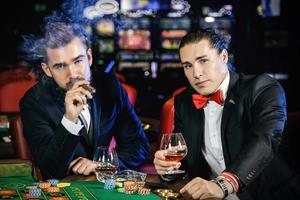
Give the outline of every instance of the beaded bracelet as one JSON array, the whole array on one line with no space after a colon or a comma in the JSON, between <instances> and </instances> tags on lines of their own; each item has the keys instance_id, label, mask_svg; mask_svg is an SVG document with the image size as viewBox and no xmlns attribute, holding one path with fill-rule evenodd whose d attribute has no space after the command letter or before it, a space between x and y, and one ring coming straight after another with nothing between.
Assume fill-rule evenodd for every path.
<instances>
[{"instance_id":1,"label":"beaded bracelet","mask_svg":"<svg viewBox=\"0 0 300 200\"><path fill-rule=\"evenodd\" d=\"M225 177L228 182L232 185L233 185L234 192L236 193L238 191L239 187L239 181L238 177L234 174L227 171L223 171L225 172L222 172L220 176L221 176Z\"/></svg>"}]
</instances>

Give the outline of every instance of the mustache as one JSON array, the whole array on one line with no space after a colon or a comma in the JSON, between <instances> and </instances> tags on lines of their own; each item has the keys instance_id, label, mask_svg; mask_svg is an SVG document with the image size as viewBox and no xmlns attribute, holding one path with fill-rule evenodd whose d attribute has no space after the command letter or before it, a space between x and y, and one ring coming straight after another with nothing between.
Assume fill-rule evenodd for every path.
<instances>
[{"instance_id":1,"label":"mustache","mask_svg":"<svg viewBox=\"0 0 300 200\"><path fill-rule=\"evenodd\" d=\"M67 84L66 85L67 90L70 90L76 82L81 80L85 80L86 79L79 77L75 77L77 78L71 78Z\"/></svg>"}]
</instances>

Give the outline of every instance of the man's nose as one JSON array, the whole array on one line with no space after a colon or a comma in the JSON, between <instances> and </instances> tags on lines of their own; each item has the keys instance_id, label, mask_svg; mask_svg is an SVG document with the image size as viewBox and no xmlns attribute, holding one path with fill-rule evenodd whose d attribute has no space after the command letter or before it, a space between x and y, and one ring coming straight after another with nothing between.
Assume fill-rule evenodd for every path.
<instances>
[{"instance_id":1,"label":"man's nose","mask_svg":"<svg viewBox=\"0 0 300 200\"><path fill-rule=\"evenodd\" d=\"M200 66L196 64L194 64L193 67L193 77L198 79L199 78L202 76L203 72L202 68Z\"/></svg>"},{"instance_id":2,"label":"man's nose","mask_svg":"<svg viewBox=\"0 0 300 200\"><path fill-rule=\"evenodd\" d=\"M76 67L72 65L69 65L69 71L70 77L75 78L78 76L78 71Z\"/></svg>"}]
</instances>

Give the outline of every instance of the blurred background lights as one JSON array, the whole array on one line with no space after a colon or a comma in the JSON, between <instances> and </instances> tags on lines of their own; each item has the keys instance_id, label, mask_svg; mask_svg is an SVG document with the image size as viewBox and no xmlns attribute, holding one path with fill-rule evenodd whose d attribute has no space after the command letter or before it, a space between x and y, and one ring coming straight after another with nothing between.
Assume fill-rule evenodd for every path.
<instances>
[{"instance_id":1,"label":"blurred background lights","mask_svg":"<svg viewBox=\"0 0 300 200\"><path fill-rule=\"evenodd\" d=\"M89 6L84 9L84 16L89 19L92 20L95 18L99 17L103 17L106 14L113 14L119 11L119 4L117 1L113 0L98 0L94 6Z\"/></svg>"}]
</instances>

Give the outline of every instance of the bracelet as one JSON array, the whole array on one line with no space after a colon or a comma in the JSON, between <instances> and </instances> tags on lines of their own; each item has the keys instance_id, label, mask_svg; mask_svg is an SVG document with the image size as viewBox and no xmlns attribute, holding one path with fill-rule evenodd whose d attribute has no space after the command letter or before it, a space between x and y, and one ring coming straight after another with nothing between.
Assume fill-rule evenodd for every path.
<instances>
[{"instance_id":1,"label":"bracelet","mask_svg":"<svg viewBox=\"0 0 300 200\"><path fill-rule=\"evenodd\" d=\"M233 193L236 193L238 190L238 186L234 179L233 179L230 177L224 174L220 174L222 175L219 175L219 177L224 179L225 180L231 185L233 189Z\"/></svg>"},{"instance_id":2,"label":"bracelet","mask_svg":"<svg viewBox=\"0 0 300 200\"><path fill-rule=\"evenodd\" d=\"M222 172L220 176L223 176L233 187L234 192L236 193L238 191L239 187L239 181L238 177L235 174L225 171L223 172Z\"/></svg>"},{"instance_id":3,"label":"bracelet","mask_svg":"<svg viewBox=\"0 0 300 200\"><path fill-rule=\"evenodd\" d=\"M217 183L218 185L222 190L224 194L224 197L222 198L226 198L228 195L228 189L225 182L222 178L218 178L218 177L214 179L213 178L213 182Z\"/></svg>"},{"instance_id":4,"label":"bracelet","mask_svg":"<svg viewBox=\"0 0 300 200\"><path fill-rule=\"evenodd\" d=\"M235 191L235 187L233 183L230 181L232 180L230 180L224 176L220 175L218 177L223 179L224 180L225 180L229 183L232 188L233 193L232 191L233 194ZM229 191L230 191L230 190L229 189Z\"/></svg>"}]
</instances>

